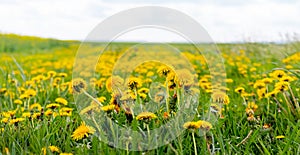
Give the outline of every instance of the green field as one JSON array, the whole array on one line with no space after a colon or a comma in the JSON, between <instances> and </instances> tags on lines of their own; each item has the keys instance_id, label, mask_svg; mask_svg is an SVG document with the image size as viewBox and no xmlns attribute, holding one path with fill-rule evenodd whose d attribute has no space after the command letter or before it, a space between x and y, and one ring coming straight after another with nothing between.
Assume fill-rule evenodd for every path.
<instances>
[{"instance_id":1,"label":"green field","mask_svg":"<svg viewBox=\"0 0 300 155\"><path fill-rule=\"evenodd\" d=\"M0 154L135 154L300 154L300 107L299 103L300 91L300 43L295 42L282 44L269 43L217 44L215 47L209 44L200 44L198 49L191 44L177 43L138 46L134 43L115 42L110 44L93 42L85 43L80 46L80 41L65 41L8 34L0 34L0 45ZM153 145L157 137L151 137L144 141L133 136L123 137L120 133L116 133L115 126L110 123L135 131L143 131L147 134L163 126L167 125L170 120L179 127L165 131L166 136L172 132L181 133L168 143L150 150L146 148ZM220 51L219 56L223 57L223 62L216 62L216 55L202 55L201 51ZM196 100L189 112L184 112L185 105ZM76 54L78 48L85 53L79 58ZM147 61L147 58L155 59L163 61ZM189 120L182 123L180 116ZM159 143L165 143L163 137ZM91 65L94 72L89 71ZM176 50L168 51L169 47ZM118 148L111 146L117 144ZM101 50L105 51L99 55Z\"/></svg>"}]
</instances>

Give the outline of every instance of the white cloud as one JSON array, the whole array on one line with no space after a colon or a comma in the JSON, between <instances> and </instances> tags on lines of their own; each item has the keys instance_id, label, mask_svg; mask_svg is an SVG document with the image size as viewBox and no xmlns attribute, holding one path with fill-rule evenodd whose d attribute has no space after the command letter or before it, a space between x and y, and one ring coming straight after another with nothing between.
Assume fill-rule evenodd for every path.
<instances>
[{"instance_id":1,"label":"white cloud","mask_svg":"<svg viewBox=\"0 0 300 155\"><path fill-rule=\"evenodd\" d=\"M29 0L28 1L16 0L11 1L7 0L0 0L0 21L1 19L0 31L17 33L27 35L33 35L63 39L84 39L89 32L100 22L104 19L120 11L131 8L150 5L163 6L176 9L189 15L203 25L214 40L219 42L240 41L250 39L256 41L281 41L282 37L278 34L293 33L300 33L300 20L297 19L300 15L300 2L295 0L285 1L276 0L254 1L240 1L236 0L222 1L209 1L199 0L193 1L191 0L182 2L178 0L174 1L169 0L162 2L157 0L150 2L146 1L128 0L123 1L119 0L108 1L90 0L83 1L79 0L68 0L64 1L54 0L37 1ZM144 31L140 30L136 32L132 32L123 37L123 40L137 40L160 41L183 41L182 38L161 30L145 29ZM144 39L143 35L148 35Z\"/></svg>"}]
</instances>

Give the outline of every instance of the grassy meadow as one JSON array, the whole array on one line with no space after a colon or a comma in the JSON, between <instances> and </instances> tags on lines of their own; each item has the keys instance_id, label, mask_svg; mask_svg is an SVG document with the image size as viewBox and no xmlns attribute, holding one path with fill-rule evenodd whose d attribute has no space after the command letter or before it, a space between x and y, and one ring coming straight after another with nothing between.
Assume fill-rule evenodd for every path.
<instances>
[{"instance_id":1,"label":"grassy meadow","mask_svg":"<svg viewBox=\"0 0 300 155\"><path fill-rule=\"evenodd\" d=\"M283 44L261 43L219 44L215 45L223 59L223 64L219 63L209 68L209 63L216 60L212 57L207 58L200 54L193 45L187 44L171 43L170 45L182 52L173 54L165 51L165 47L156 45L150 49L160 53L147 53L145 47L136 46L130 56L126 54L127 50L132 48L136 43L112 43L105 47L106 43L86 43L81 47L79 41L64 41L7 34L0 34L0 154L179 154L300 154L300 107L299 103L300 91L300 43L295 42ZM130 136L126 138L114 133L114 127L106 124L114 123L125 128L147 133L164 125L171 121L176 120L177 116L187 117L190 121L182 122L178 121L178 129L181 134L165 145L147 151L146 147L154 144L155 137L148 138L148 143ZM79 47L86 52L86 59L78 64L76 68L77 76L73 78L76 53ZM98 59L97 51L105 49L94 69L94 73L89 72L84 65L91 65L90 61ZM182 112L185 106L196 100L196 105L189 114ZM141 63L136 63L147 57L163 59L164 62L152 61ZM209 44L202 44L200 50L213 50ZM114 144L118 143L120 149L113 147L111 143L106 143L112 138ZM213 83L212 79L217 76L223 80ZM143 53L141 57L134 55L134 51ZM225 72L220 72L224 64ZM103 120L109 122L101 122L102 118L111 118ZM174 66L181 66L177 71ZM179 61L178 57L185 57ZM183 64L190 62L188 66Z\"/></svg>"}]
</instances>

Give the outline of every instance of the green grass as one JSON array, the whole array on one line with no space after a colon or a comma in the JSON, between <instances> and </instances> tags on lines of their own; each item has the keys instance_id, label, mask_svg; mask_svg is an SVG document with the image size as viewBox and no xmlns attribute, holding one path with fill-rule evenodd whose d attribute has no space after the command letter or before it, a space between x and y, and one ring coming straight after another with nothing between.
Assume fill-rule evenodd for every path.
<instances>
[{"instance_id":1,"label":"green grass","mask_svg":"<svg viewBox=\"0 0 300 155\"><path fill-rule=\"evenodd\" d=\"M95 133L78 141L72 140L72 133L81 123L80 111L74 100L73 95L66 90L59 90L52 86L51 79L43 80L37 88L25 85L27 81L39 75L47 75L48 71L53 70L58 73L64 72L70 75L64 79L66 83L71 80L73 59L78 46L78 42L68 42L11 35L1 35L2 42L0 55L4 56L0 58L0 89L5 88L16 95L10 96L0 91L0 113L23 107L12 102L19 98L22 93L18 92L18 88L37 89L37 95L30 100L30 104L38 103L46 110L46 105L55 102L56 97L63 97L70 103L66 106L74 109L71 116L43 116L38 119L26 119L20 123L12 125L8 123L0 122L0 146L0 153L6 154L6 147L10 154L41 154L43 148L52 145L59 147L60 151L75 154L157 154L195 154L192 139L192 133L186 130L174 140L167 144L153 150L141 151L129 151L115 148L99 140ZM274 99L263 98L259 99L257 95L246 98L247 102L254 101L258 106L255 115L256 121L248 121L246 111L247 106L243 104L244 100L239 94L234 91L238 86L244 87L246 92L256 94L256 89L247 83L262 79L264 74L269 75L275 68L284 68L288 65L292 65L293 69L284 69L287 74L291 71L291 75L299 78L289 84L292 89L285 92L288 101L296 110L296 104L299 104L300 90L299 74L300 62L290 62L286 64L281 61L299 50L300 43L280 44L219 44L218 48L224 56L227 78L233 79L233 83L227 83L227 93L230 99L230 104L223 106L222 117L213 124L213 128L203 135L197 129L195 136L198 154L300 154L300 113L289 107L285 100L283 93L279 93L276 97L282 107L278 105ZM199 117L195 115L193 120L206 119L205 114L209 108L207 104L211 99L211 95L201 88L198 108ZM130 123L125 114L122 110L119 114L115 113L111 116L121 124L136 130L144 127L142 122L134 120ZM108 54L118 57L135 43L111 43L108 48ZM97 97L104 96L108 99L103 104L108 105L111 97L110 93L106 89L104 80L101 87L96 87ZM157 128L167 122L163 117L163 113L158 110L154 113L159 117L157 121L151 121L150 128ZM195 48L187 44L171 44L182 51L195 54ZM196 71L199 77L210 74L209 70L200 68L201 64L196 60L190 60L197 66ZM102 47L103 43L90 43L87 49L92 51ZM238 62L247 65L245 75L240 72ZM19 118L24 113L20 110L11 118ZM15 79L19 82L15 85L9 80ZM273 90L275 83L269 85L268 89ZM33 113L42 111L35 109L29 112ZM280 135L285 135L283 139L275 138ZM256 67L256 71L250 71L250 67ZM161 105L160 109L165 110L165 104ZM239 50L245 50L245 55L241 54ZM292 91L297 103L293 102ZM42 68L46 69L43 71L33 72ZM209 45L201 45L204 50ZM53 154L48 148L47 154ZM97 72L98 80L102 77ZM261 66L253 66L259 62ZM132 74L140 75L139 71ZM165 79L156 78L161 82ZM270 128L263 128L268 124ZM57 108L54 112L60 112ZM106 117L106 113L100 116ZM2 120L5 116L0 116Z\"/></svg>"}]
</instances>

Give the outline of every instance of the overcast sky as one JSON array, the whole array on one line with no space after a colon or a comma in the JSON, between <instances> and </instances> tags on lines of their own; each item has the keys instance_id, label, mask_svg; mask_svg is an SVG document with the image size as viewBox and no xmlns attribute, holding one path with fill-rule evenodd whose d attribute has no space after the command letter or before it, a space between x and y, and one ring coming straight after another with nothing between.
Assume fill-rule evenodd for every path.
<instances>
[{"instance_id":1,"label":"overcast sky","mask_svg":"<svg viewBox=\"0 0 300 155\"><path fill-rule=\"evenodd\" d=\"M106 18L114 14L124 10L140 6L162 6L176 9L192 17L202 25L216 42L254 41L281 41L285 40L285 34L291 35L300 33L300 0L252 0L248 1L238 0L181 0L155 0L151 1L139 0L47 0L0 0L0 32L9 33L15 33L25 35L30 35L63 39L70 39L83 40L94 27ZM130 32L121 36L116 40L123 41L163 41L172 42L185 41L183 38L171 32L165 30L149 29L141 29Z\"/></svg>"}]
</instances>

